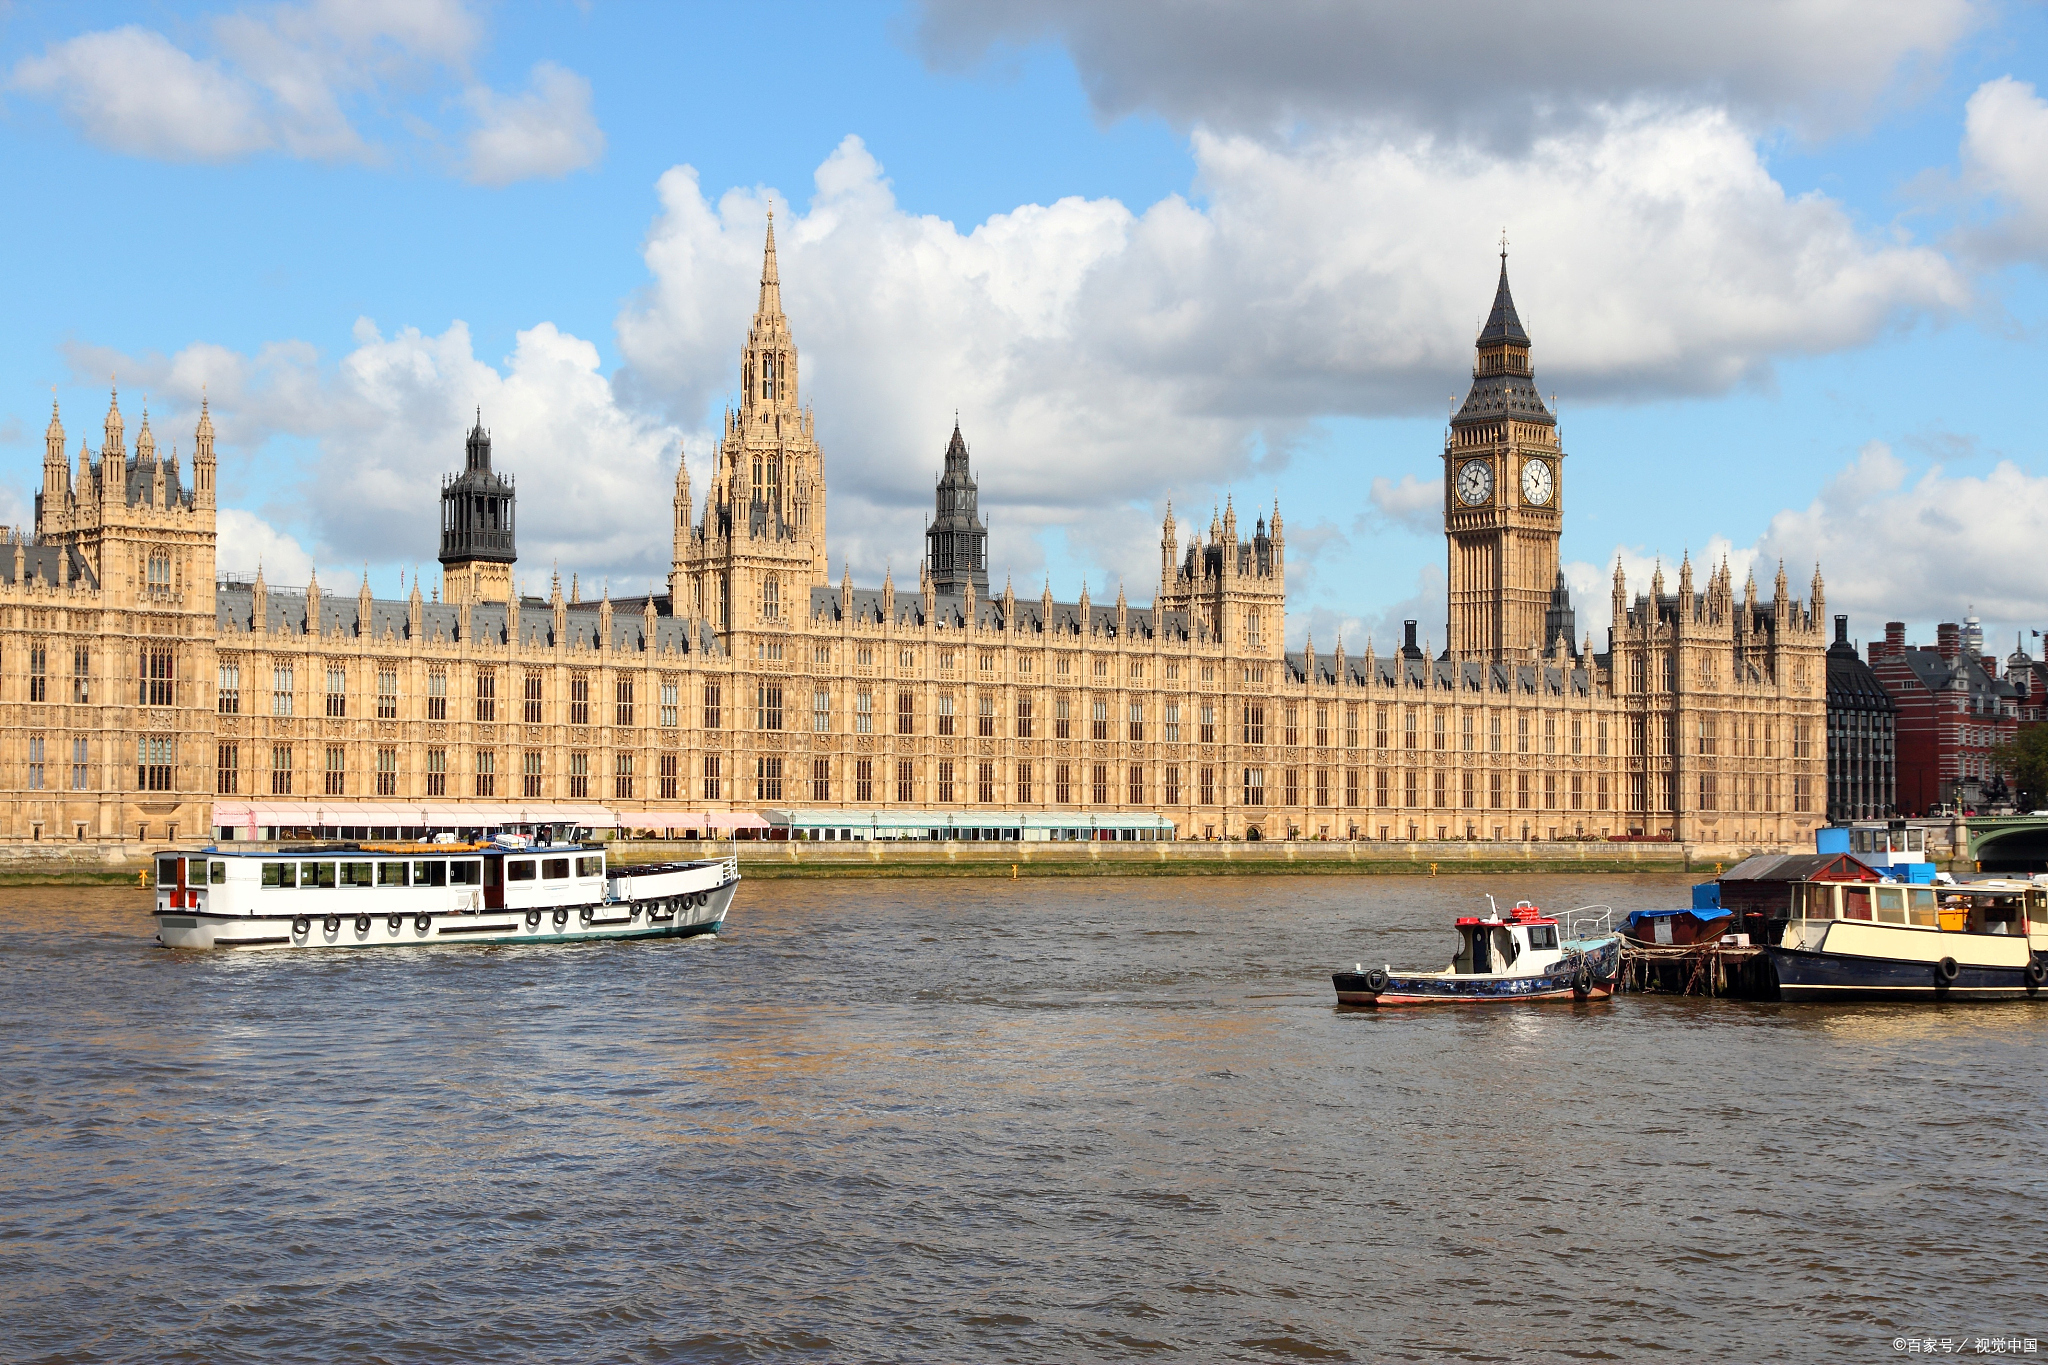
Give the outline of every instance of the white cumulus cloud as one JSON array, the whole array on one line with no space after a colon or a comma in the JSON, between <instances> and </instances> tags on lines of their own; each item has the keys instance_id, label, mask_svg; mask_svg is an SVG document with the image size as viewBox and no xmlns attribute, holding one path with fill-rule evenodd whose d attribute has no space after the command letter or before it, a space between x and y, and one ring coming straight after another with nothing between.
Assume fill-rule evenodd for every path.
<instances>
[{"instance_id":1,"label":"white cumulus cloud","mask_svg":"<svg viewBox=\"0 0 2048 1365\"><path fill-rule=\"evenodd\" d=\"M1991 219L1964 231L1964 240L1978 252L2000 258L2048 255L2048 104L2029 83L2004 76L1981 85L1967 103L1962 153L1964 185L1988 197Z\"/></svg>"},{"instance_id":2,"label":"white cumulus cloud","mask_svg":"<svg viewBox=\"0 0 2048 1365\"><path fill-rule=\"evenodd\" d=\"M52 46L41 56L24 59L15 67L10 84L18 92L53 99L90 141L119 152L169 160L219 161L272 147L275 139L251 84L225 71L218 62L197 60L155 32L132 25L80 36Z\"/></svg>"},{"instance_id":3,"label":"white cumulus cloud","mask_svg":"<svg viewBox=\"0 0 2048 1365\"><path fill-rule=\"evenodd\" d=\"M260 570L271 585L305 585L314 570L313 559L293 536L274 527L259 514L245 509L229 507L218 510L216 565L221 572L251 577Z\"/></svg>"},{"instance_id":4,"label":"white cumulus cloud","mask_svg":"<svg viewBox=\"0 0 2048 1365\"><path fill-rule=\"evenodd\" d=\"M1444 497L1442 476L1419 478L1411 473L1403 476L1398 483L1386 477L1374 477L1368 498L1371 510L1387 523L1421 535L1433 535L1441 529Z\"/></svg>"},{"instance_id":5,"label":"white cumulus cloud","mask_svg":"<svg viewBox=\"0 0 2048 1365\"><path fill-rule=\"evenodd\" d=\"M1965 305L1967 285L1939 252L1866 236L1831 199L1787 194L1763 166L1752 140L1719 114L1631 108L1539 143L1526 158L1487 155L1430 141L1332 137L1288 147L1198 132L1193 141L1204 205L1171 196L1138 212L1107 198L1024 206L965 229L900 207L877 160L850 137L820 167L809 204L777 217L783 290L829 459L836 547L865 572L910 555L955 407L971 442L993 526L991 563L1031 569L1041 562L1036 535L1056 530L1083 560L1140 585L1157 575L1156 517L1169 494L1189 509L1255 470L1260 451L1285 449L1305 422L1324 414L1390 415L1435 411L1469 376L1472 329L1491 300L1500 207L1513 205L1516 297L1536 337L1539 380L1577 400L1720 392L1766 373L1776 356L1857 347L1896 325ZM692 423L734 383L758 268L768 193L731 190L712 205L686 166L662 177L662 208L644 249L651 282L619 317L624 393Z\"/></svg>"},{"instance_id":6,"label":"white cumulus cloud","mask_svg":"<svg viewBox=\"0 0 2048 1365\"><path fill-rule=\"evenodd\" d=\"M1887 618L1919 623L1957 619L1972 602L1986 620L2033 628L2048 620L2048 575L2043 574L2040 528L2048 522L2048 480L2004 459L1984 474L1961 475L1935 463L1917 474L1883 442L1871 442L1807 507L1779 512L1758 544L1761 560L1805 567L1793 580L1802 584L1817 559L1825 573L1831 610L1851 613L1859 634L1870 635Z\"/></svg>"},{"instance_id":7,"label":"white cumulus cloud","mask_svg":"<svg viewBox=\"0 0 2048 1365\"><path fill-rule=\"evenodd\" d=\"M544 322L517 334L515 350L497 366L475 357L468 328L458 321L436 336L408 327L387 336L365 319L357 324L355 348L330 367L303 343L285 343L251 355L197 345L170 357L118 357L99 350L75 350L71 361L83 373L102 373L115 364L127 382L147 386L179 411L157 421L164 431L186 430L204 382L221 443L223 502L231 504L261 494L269 499L258 515L222 527L224 567L253 568L252 552L226 546L231 535L248 534L262 554L271 543L258 524L307 526L319 562L431 565L438 550L438 493L441 477L462 467L465 435L479 414L493 438L494 466L515 476L519 491L519 572L528 590L545 593L550 565L557 560L591 584L610 577L616 592L639 591L666 574L669 562L668 507L679 438L672 429L619 406L593 345Z\"/></svg>"},{"instance_id":8,"label":"white cumulus cloud","mask_svg":"<svg viewBox=\"0 0 2048 1365\"><path fill-rule=\"evenodd\" d=\"M552 62L540 62L533 67L530 89L516 96L501 95L480 86L466 97L479 125L467 136L468 176L481 184L501 185L528 178L557 177L593 165L602 155L606 143L591 106L591 86L584 78Z\"/></svg>"},{"instance_id":9,"label":"white cumulus cloud","mask_svg":"<svg viewBox=\"0 0 2048 1365\"><path fill-rule=\"evenodd\" d=\"M538 63L523 94L501 94L473 80L469 62L482 37L482 25L463 0L307 0L303 3L251 6L215 15L202 27L211 38L211 53L189 52L158 32L135 25L78 34L16 64L7 85L19 94L51 101L91 142L118 152L173 161L228 161L267 151L318 161L381 162L394 150L363 124L381 116L409 142L423 135L429 151L437 140L432 117L452 81L476 123L467 136L463 170L478 183L500 185L535 176L557 176L593 162L603 149L586 79L551 62Z\"/></svg>"}]
</instances>

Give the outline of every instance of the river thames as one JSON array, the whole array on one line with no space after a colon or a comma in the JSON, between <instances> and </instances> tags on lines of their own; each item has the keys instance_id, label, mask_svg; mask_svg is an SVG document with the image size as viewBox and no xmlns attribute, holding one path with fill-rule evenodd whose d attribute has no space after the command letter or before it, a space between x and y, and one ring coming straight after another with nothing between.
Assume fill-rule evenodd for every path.
<instances>
[{"instance_id":1,"label":"river thames","mask_svg":"<svg viewBox=\"0 0 2048 1365\"><path fill-rule=\"evenodd\" d=\"M2048 1005L1805 1007L1664 998L1375 1014L1334 1009L1329 970L1356 962L1442 966L1454 916L1490 893L1553 907L1687 904L1681 878L1534 877L748 882L720 941L236 956L163 951L134 889L0 891L0 1356L17 1361L651 1361L1892 1359L1929 1339L2048 1338Z\"/></svg>"}]
</instances>

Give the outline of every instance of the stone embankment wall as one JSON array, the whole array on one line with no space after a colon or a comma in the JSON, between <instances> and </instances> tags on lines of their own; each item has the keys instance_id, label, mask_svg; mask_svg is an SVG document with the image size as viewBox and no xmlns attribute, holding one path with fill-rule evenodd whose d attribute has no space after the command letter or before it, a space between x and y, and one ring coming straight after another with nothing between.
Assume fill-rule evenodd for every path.
<instances>
[{"instance_id":1,"label":"stone embankment wall","mask_svg":"<svg viewBox=\"0 0 2048 1365\"><path fill-rule=\"evenodd\" d=\"M1394 843L1321 841L1125 843L1097 842L1051 843L882 841L845 843L789 842L739 842L718 847L738 854L743 874L755 878L815 877L1094 876L1322 874L1420 874L1495 871L1615 872L1677 872L1731 865L1749 851L1696 845L1664 844L1453 842ZM615 844L613 857L633 861L678 856L676 843Z\"/></svg>"},{"instance_id":2,"label":"stone embankment wall","mask_svg":"<svg viewBox=\"0 0 2048 1365\"><path fill-rule=\"evenodd\" d=\"M748 877L947 877L1325 874L1446 875L1463 872L1696 873L1708 878L1755 852L1772 851L1749 846L1699 843L1271 841L1267 842L1079 843L935 842L621 841L610 844L613 861L634 863L737 854ZM132 883L148 869L155 848L130 842L90 843L0 843L0 885ZM1949 848L1930 847L1940 866L1952 868Z\"/></svg>"}]
</instances>

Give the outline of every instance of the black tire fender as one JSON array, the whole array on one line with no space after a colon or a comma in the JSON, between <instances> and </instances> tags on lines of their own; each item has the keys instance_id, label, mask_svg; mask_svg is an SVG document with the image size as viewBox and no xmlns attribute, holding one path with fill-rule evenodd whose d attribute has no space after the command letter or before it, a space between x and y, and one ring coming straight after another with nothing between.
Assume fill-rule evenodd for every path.
<instances>
[{"instance_id":1,"label":"black tire fender","mask_svg":"<svg viewBox=\"0 0 2048 1365\"><path fill-rule=\"evenodd\" d=\"M304 936L310 932L310 918L302 915L294 918L292 922L292 933L296 936Z\"/></svg>"},{"instance_id":2,"label":"black tire fender","mask_svg":"<svg viewBox=\"0 0 2048 1365\"><path fill-rule=\"evenodd\" d=\"M1592 989L1593 979L1591 972L1582 964L1575 973L1572 979L1572 992L1575 999L1583 1000L1589 998Z\"/></svg>"},{"instance_id":3,"label":"black tire fender","mask_svg":"<svg viewBox=\"0 0 2048 1365\"><path fill-rule=\"evenodd\" d=\"M2040 958L2031 960L2025 970L2025 976L2029 991L2037 991L2044 983L2048 983L2048 963L2044 963Z\"/></svg>"},{"instance_id":4,"label":"black tire fender","mask_svg":"<svg viewBox=\"0 0 2048 1365\"><path fill-rule=\"evenodd\" d=\"M1375 994L1385 991L1389 983L1389 973L1383 968L1374 968L1367 971L1364 975L1364 983L1367 989Z\"/></svg>"},{"instance_id":5,"label":"black tire fender","mask_svg":"<svg viewBox=\"0 0 2048 1365\"><path fill-rule=\"evenodd\" d=\"M372 920L368 914L359 914L354 920L354 928L358 934L367 934L371 928Z\"/></svg>"},{"instance_id":6,"label":"black tire fender","mask_svg":"<svg viewBox=\"0 0 2048 1365\"><path fill-rule=\"evenodd\" d=\"M1959 965L1952 956L1944 956L1934 965L1934 973L1938 987L1954 985L1959 976L1960 970Z\"/></svg>"},{"instance_id":7,"label":"black tire fender","mask_svg":"<svg viewBox=\"0 0 2048 1365\"><path fill-rule=\"evenodd\" d=\"M330 933L338 932L341 921L339 916L330 914L323 921L323 931Z\"/></svg>"},{"instance_id":8,"label":"black tire fender","mask_svg":"<svg viewBox=\"0 0 2048 1365\"><path fill-rule=\"evenodd\" d=\"M566 926L570 912L565 908L556 908L553 913L553 923L557 928Z\"/></svg>"},{"instance_id":9,"label":"black tire fender","mask_svg":"<svg viewBox=\"0 0 2048 1365\"><path fill-rule=\"evenodd\" d=\"M394 934L400 931L403 923L403 915L393 914L386 917L387 929Z\"/></svg>"},{"instance_id":10,"label":"black tire fender","mask_svg":"<svg viewBox=\"0 0 2048 1365\"><path fill-rule=\"evenodd\" d=\"M593 917L593 909L589 906L582 906L579 911L579 923L583 925L588 925Z\"/></svg>"},{"instance_id":11,"label":"black tire fender","mask_svg":"<svg viewBox=\"0 0 2048 1365\"><path fill-rule=\"evenodd\" d=\"M536 909L526 911L525 920L526 927L530 930L537 929L540 924L542 916L540 911Z\"/></svg>"},{"instance_id":12,"label":"black tire fender","mask_svg":"<svg viewBox=\"0 0 2048 1365\"><path fill-rule=\"evenodd\" d=\"M416 931L423 934L427 932L431 924L431 918L428 914L422 913L415 916L414 925Z\"/></svg>"}]
</instances>

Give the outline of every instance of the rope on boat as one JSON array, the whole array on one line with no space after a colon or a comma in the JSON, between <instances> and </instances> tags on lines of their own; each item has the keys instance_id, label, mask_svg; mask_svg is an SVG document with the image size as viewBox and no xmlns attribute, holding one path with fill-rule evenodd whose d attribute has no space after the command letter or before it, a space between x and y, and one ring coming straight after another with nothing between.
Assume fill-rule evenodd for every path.
<instances>
[{"instance_id":1,"label":"rope on boat","mask_svg":"<svg viewBox=\"0 0 2048 1365\"><path fill-rule=\"evenodd\" d=\"M1749 962L1760 950L1754 948L1728 947L1714 941L1677 945L1647 944L1624 937L1621 941L1622 971L1638 991L1650 989L1652 972L1662 975L1661 968L1672 967L1684 972L1680 994L1716 996L1729 989L1729 962Z\"/></svg>"}]
</instances>

